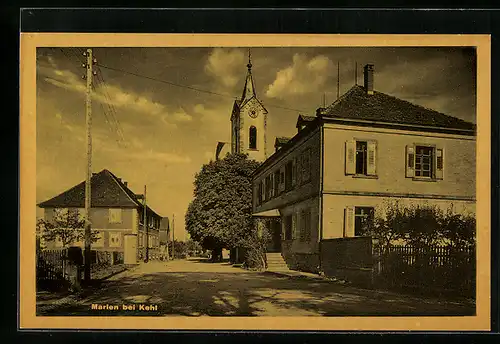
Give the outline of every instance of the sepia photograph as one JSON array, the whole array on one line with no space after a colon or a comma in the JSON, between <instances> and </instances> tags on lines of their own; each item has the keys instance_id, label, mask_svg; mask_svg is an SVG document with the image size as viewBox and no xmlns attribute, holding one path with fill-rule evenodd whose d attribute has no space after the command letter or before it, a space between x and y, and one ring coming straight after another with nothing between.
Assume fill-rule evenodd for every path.
<instances>
[{"instance_id":1,"label":"sepia photograph","mask_svg":"<svg viewBox=\"0 0 500 344\"><path fill-rule=\"evenodd\" d=\"M489 171L480 174L478 159L489 151L489 140L479 145L478 127L490 120L489 112L479 113L479 61L477 44L407 44L381 45L367 39L363 45L327 44L272 45L253 37L253 41L233 39L229 45L215 40L203 47L194 43L181 46L129 44L123 38L119 44L44 44L30 47L35 68L28 78L35 81L32 128L29 139L33 141L31 201L26 207L36 207L31 228L21 228L30 241L21 243L34 259L22 261L32 276L22 275L32 284L34 318L61 321L73 317L84 319L128 319L129 327L142 318L154 318L170 329L168 318L236 318L243 324L253 318L300 319L314 327L315 319L370 319L412 319L413 326L421 319L473 319L479 315L478 283L488 284L483 290L489 292L489 272L479 274L478 242L489 247L489 224L480 224L479 208L489 209L489 194L478 204L481 177L489 179ZM489 250L480 250L488 265Z\"/></svg>"}]
</instances>

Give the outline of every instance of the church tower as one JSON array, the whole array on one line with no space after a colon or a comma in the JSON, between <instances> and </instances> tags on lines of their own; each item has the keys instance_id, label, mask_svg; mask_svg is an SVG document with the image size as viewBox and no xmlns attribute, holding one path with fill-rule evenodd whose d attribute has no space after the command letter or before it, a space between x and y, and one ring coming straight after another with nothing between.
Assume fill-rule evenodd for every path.
<instances>
[{"instance_id":1,"label":"church tower","mask_svg":"<svg viewBox=\"0 0 500 344\"><path fill-rule=\"evenodd\" d=\"M231 152L248 154L249 158L262 162L267 158L266 145L266 136L267 116L268 112L256 95L255 86L253 79L250 49L248 55L247 74L242 95L240 99L235 100L233 107L231 118Z\"/></svg>"}]
</instances>

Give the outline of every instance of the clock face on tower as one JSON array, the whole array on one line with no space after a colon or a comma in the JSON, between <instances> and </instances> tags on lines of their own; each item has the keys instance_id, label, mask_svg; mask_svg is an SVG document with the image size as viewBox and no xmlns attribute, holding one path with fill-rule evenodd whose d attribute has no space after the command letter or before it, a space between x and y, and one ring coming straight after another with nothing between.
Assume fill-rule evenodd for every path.
<instances>
[{"instance_id":1,"label":"clock face on tower","mask_svg":"<svg viewBox=\"0 0 500 344\"><path fill-rule=\"evenodd\" d=\"M250 117L255 118L258 116L258 107L256 105L252 104L249 108L249 115Z\"/></svg>"}]
</instances>

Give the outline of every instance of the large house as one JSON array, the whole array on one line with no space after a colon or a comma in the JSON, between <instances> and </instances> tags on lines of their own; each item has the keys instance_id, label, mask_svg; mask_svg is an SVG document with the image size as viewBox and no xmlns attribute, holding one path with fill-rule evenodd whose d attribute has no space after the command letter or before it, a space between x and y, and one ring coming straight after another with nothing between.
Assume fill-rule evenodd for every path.
<instances>
[{"instance_id":1,"label":"large house","mask_svg":"<svg viewBox=\"0 0 500 344\"><path fill-rule=\"evenodd\" d=\"M166 220L148 206L146 206L146 220L144 216L143 194L136 194L128 188L128 183L115 175L105 168L100 173L93 173L91 179L91 202L90 219L92 231L97 234L97 240L91 246L91 250L110 252L113 260L123 262L127 264L134 264L140 259L144 258L146 245L149 245L150 255L154 256L158 254L160 243L160 228ZM56 196L37 205L44 209L44 217L45 221L51 221L60 213L77 212L84 216L85 189L85 181ZM43 243L47 249L55 249L62 248L63 244L59 238L54 241ZM84 247L83 240L70 245Z\"/></svg>"},{"instance_id":2,"label":"large house","mask_svg":"<svg viewBox=\"0 0 500 344\"><path fill-rule=\"evenodd\" d=\"M355 237L360 236L362 219L383 214L386 201L397 200L404 204L426 204L436 205L444 209L452 207L455 212L475 212L476 185L475 181L476 133L474 124L431 110L374 90L374 65L366 65L364 69L364 85L356 85L330 105L317 111L316 116L299 115L297 122L297 134L291 138L277 138L275 142L275 152L263 162L253 175L253 214L271 227L273 238L268 248L268 252L280 252L289 267L316 272L321 265L320 242L329 239Z\"/></svg>"}]
</instances>

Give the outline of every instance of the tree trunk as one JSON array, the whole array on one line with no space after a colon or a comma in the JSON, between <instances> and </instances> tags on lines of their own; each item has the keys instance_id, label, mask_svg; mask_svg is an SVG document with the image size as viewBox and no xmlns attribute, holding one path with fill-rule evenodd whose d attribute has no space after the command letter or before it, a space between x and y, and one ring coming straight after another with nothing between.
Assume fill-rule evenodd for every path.
<instances>
[{"instance_id":1,"label":"tree trunk","mask_svg":"<svg viewBox=\"0 0 500 344\"><path fill-rule=\"evenodd\" d=\"M222 261L222 247L218 247L212 250L212 261L214 262L218 262Z\"/></svg>"}]
</instances>

